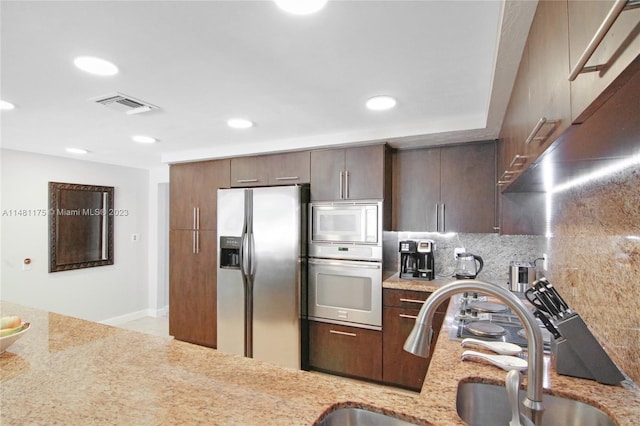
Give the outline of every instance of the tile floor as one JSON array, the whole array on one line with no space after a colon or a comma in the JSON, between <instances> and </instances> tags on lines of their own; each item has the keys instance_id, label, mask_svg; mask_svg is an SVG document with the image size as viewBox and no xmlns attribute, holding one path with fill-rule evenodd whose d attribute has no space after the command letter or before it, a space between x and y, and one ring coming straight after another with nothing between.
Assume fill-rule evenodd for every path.
<instances>
[{"instance_id":1,"label":"tile floor","mask_svg":"<svg viewBox=\"0 0 640 426\"><path fill-rule=\"evenodd\" d=\"M169 336L169 320L168 316L161 316L159 317L145 317L134 320L118 325L118 327L164 337Z\"/></svg>"}]
</instances>

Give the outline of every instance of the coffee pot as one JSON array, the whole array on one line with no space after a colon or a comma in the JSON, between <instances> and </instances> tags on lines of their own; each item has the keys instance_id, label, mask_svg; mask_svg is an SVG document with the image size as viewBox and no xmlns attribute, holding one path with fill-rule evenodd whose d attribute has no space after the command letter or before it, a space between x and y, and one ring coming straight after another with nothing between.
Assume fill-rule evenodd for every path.
<instances>
[{"instance_id":1,"label":"coffee pot","mask_svg":"<svg viewBox=\"0 0 640 426\"><path fill-rule=\"evenodd\" d=\"M458 253L456 258L455 277L457 279L474 279L482 271L484 264L483 259L479 256L471 253L465 252L461 252L463 253Z\"/></svg>"}]
</instances>

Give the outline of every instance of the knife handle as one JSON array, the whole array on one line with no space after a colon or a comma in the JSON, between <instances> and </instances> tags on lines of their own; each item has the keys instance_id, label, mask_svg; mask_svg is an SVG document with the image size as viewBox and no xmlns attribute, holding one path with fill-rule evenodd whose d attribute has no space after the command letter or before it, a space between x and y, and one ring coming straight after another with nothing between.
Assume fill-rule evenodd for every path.
<instances>
[{"instance_id":1,"label":"knife handle","mask_svg":"<svg viewBox=\"0 0 640 426\"><path fill-rule=\"evenodd\" d=\"M547 317L543 313L536 309L534 312L534 315L541 320L546 329L552 334L555 339L561 338L562 337L558 330L556 328Z\"/></svg>"}]
</instances>

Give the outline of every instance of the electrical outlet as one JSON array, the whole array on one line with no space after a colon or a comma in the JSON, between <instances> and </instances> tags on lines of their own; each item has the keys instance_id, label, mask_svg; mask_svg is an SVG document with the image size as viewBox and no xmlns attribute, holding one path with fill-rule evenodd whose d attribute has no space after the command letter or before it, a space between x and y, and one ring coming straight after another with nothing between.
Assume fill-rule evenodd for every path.
<instances>
[{"instance_id":1,"label":"electrical outlet","mask_svg":"<svg viewBox=\"0 0 640 426\"><path fill-rule=\"evenodd\" d=\"M138 242L140 239L140 235L136 233L135 233L131 235L131 240L134 242Z\"/></svg>"},{"instance_id":2,"label":"electrical outlet","mask_svg":"<svg viewBox=\"0 0 640 426\"><path fill-rule=\"evenodd\" d=\"M454 259L457 259L458 254L460 253L464 253L466 251L464 247L456 247L454 250Z\"/></svg>"}]
</instances>

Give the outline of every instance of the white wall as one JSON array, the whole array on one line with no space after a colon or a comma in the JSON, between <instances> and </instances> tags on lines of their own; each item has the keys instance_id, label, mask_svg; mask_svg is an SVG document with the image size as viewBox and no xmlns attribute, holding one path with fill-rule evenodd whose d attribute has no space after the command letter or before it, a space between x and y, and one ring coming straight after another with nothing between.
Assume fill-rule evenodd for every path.
<instances>
[{"instance_id":1,"label":"white wall","mask_svg":"<svg viewBox=\"0 0 640 426\"><path fill-rule=\"evenodd\" d=\"M158 251L149 249L150 196L149 171L78 160L7 150L1 150L1 171L0 213L1 265L0 299L90 320L99 321L140 313L146 314L149 307L149 288L157 285L149 280L149 253ZM48 181L115 186L114 208L128 211L128 216L114 217L114 265L51 273L48 272L48 217L39 211L48 211ZM23 271L23 261L26 257L32 259L31 270ZM139 241L132 242L133 233L141 235ZM19 209L27 212L22 216L14 215ZM156 229L158 220L153 213Z\"/></svg>"},{"instance_id":2,"label":"white wall","mask_svg":"<svg viewBox=\"0 0 640 426\"><path fill-rule=\"evenodd\" d=\"M148 227L149 241L149 292L148 297L149 315L153 316L168 315L169 293L169 166L161 168L150 170L149 179L149 201L150 211Z\"/></svg>"}]
</instances>

